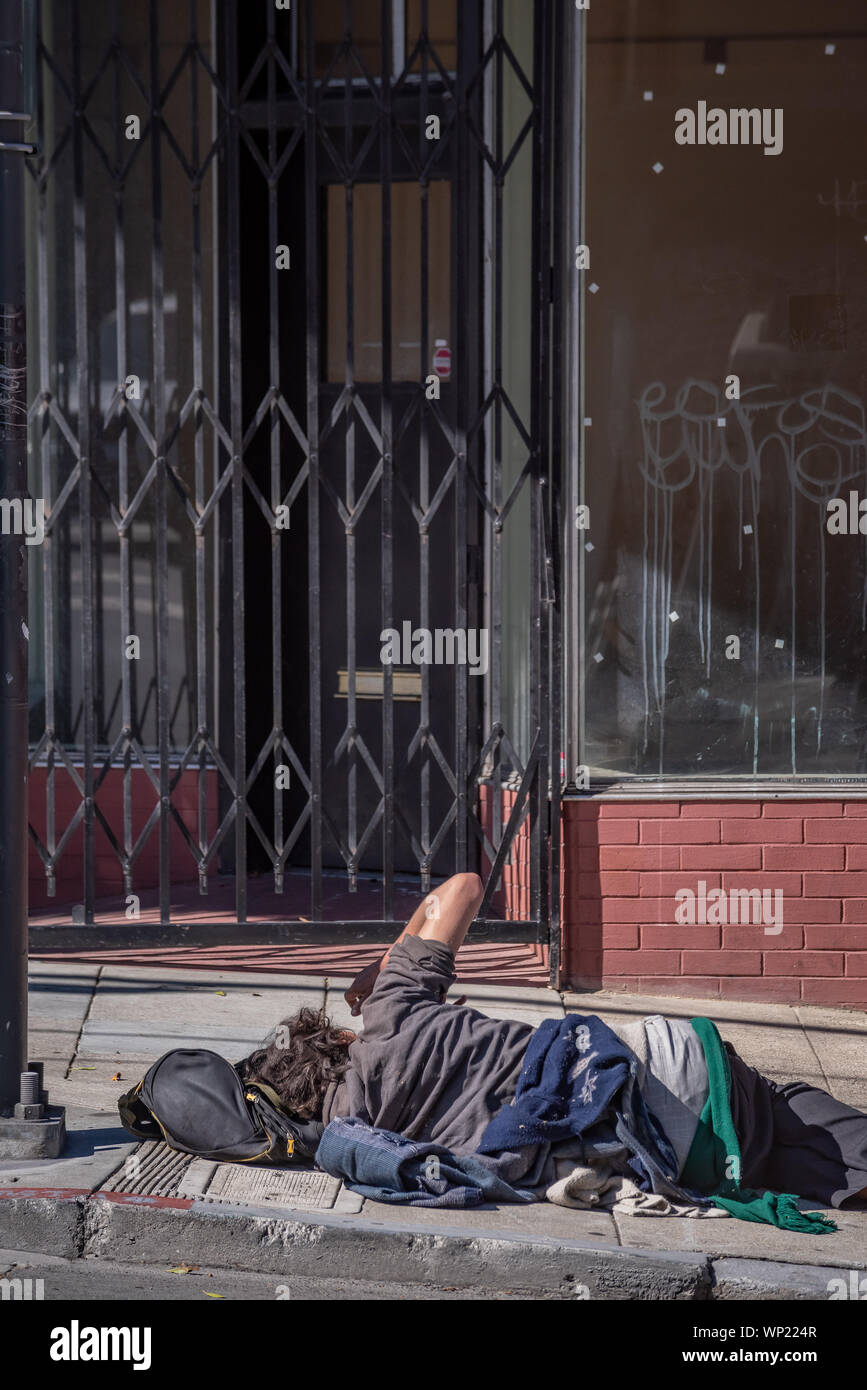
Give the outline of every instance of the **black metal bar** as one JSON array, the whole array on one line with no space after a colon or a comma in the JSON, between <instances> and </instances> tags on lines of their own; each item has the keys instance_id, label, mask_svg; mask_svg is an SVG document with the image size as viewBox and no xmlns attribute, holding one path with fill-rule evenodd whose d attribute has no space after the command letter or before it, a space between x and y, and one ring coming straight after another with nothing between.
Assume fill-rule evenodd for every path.
<instances>
[{"instance_id":1,"label":"black metal bar","mask_svg":"<svg viewBox=\"0 0 867 1390\"><path fill-rule=\"evenodd\" d=\"M283 891L284 807L285 792L277 783L277 768L281 764L283 729L283 670L282 555L284 532L271 525L272 710L271 715L273 803L274 822L272 862L276 892ZM270 504L275 514L283 498L281 472L281 416L278 400L280 388L280 304L276 247L281 240L278 234L278 181L272 172L268 180L269 280L269 386L271 394L269 442L270 446ZM268 50L266 71L269 115L267 134L267 157L269 170L274 171L278 160L277 136L274 109L276 98L276 64L274 50L276 39L276 11L272 5L267 11L266 31Z\"/></svg>"},{"instance_id":2,"label":"black metal bar","mask_svg":"<svg viewBox=\"0 0 867 1390\"><path fill-rule=\"evenodd\" d=\"M359 757L357 744L358 724L357 687L357 606L358 548L355 524L346 531L347 596L346 600L347 678L347 844L351 858L348 868L350 891L357 890L357 872L359 867L358 796ZM346 321L345 364L345 385L350 390L355 388L354 215L354 184L348 181L345 192L346 272L345 285ZM356 506L356 425L355 414L350 405L345 414L346 461L345 466L346 505L350 513ZM343 154L347 167L351 166L354 123L352 69L347 60L344 71L343 112ZM351 0L344 0L344 19L346 32L351 30Z\"/></svg>"},{"instance_id":3,"label":"black metal bar","mask_svg":"<svg viewBox=\"0 0 867 1390\"><path fill-rule=\"evenodd\" d=\"M195 687L195 707L197 750L197 827L199 853L205 854L208 836L208 760L207 742L209 721L208 700L208 641L207 556L206 534L203 528L197 527L195 532L196 658ZM194 61L191 66L192 138L191 157L197 180L192 190L192 290L193 384L196 391L205 394L201 186L198 173L201 162L199 125L200 111L200 65ZM194 503L197 517L201 515L207 501L205 489L205 417L199 397L194 410ZM196 53L200 52L196 0L190 0L191 36ZM207 894L207 873L199 870L199 888L202 895Z\"/></svg>"},{"instance_id":4,"label":"black metal bar","mask_svg":"<svg viewBox=\"0 0 867 1390\"><path fill-rule=\"evenodd\" d=\"M535 5L534 10L533 37L533 75L534 97L532 152L534 171L532 191L531 312L530 370L531 374L530 529L530 700L531 720L543 731L543 693L537 680L541 670L542 643L541 638L540 583L543 563L540 542L542 504L539 485L546 410L542 406L544 383L541 360L545 338L542 316L542 277L547 268L548 256L543 218L544 176L543 112L540 103L540 91L544 69L544 6ZM540 746L540 761L535 779L528 791L530 814L531 913L541 921L540 875L538 871L543 809L541 798L544 790L544 751Z\"/></svg>"},{"instance_id":5,"label":"black metal bar","mask_svg":"<svg viewBox=\"0 0 867 1390\"><path fill-rule=\"evenodd\" d=\"M353 91L353 120L356 125L363 128L376 124L380 114L379 101L372 96L366 82L361 82L356 70L346 78ZM410 123L418 116L418 96L412 88L417 84L413 74L405 79L402 89L393 95L393 114L395 118ZM333 81L330 90L323 92L317 119L325 127L344 127L343 100L339 97ZM278 97L273 108L277 128L294 128L304 119L304 103L291 98ZM269 117L268 102L251 100L241 103L242 124L251 129L267 129ZM438 72L429 77L431 87L427 108L428 114L438 114L445 119L449 113L449 106L443 92L443 83Z\"/></svg>"},{"instance_id":6,"label":"black metal bar","mask_svg":"<svg viewBox=\"0 0 867 1390\"><path fill-rule=\"evenodd\" d=\"M31 548L16 527L10 526L9 534L0 535L0 823L0 929L4 948L0 973L0 1115L19 1100L20 1075L27 1063L27 644L25 634L27 611L27 557ZM0 147L0 304L0 490L4 499L17 502L23 521L27 484L27 429L25 281L24 168L21 152ZM24 45L21 4L0 6L0 38L12 48L3 54L4 93L15 107L22 98Z\"/></svg>"},{"instance_id":7,"label":"black metal bar","mask_svg":"<svg viewBox=\"0 0 867 1390\"><path fill-rule=\"evenodd\" d=\"M217 777L217 821L222 826L234 814L235 796L231 766L234 761L234 694L235 674L232 641L233 602L232 545L232 500L230 491L225 487L216 506L214 574L217 613L214 627L215 695L214 724L218 756L227 770ZM215 380L215 419L218 426L214 434L211 482L213 493L223 484L231 459L231 444L225 440L230 426L231 377L234 358L230 351L230 249L228 233L231 205L239 197L237 165L233 162L239 128L223 117L224 132L216 162L217 210L216 260L218 295L216 318L217 354ZM216 67L222 78L226 106L232 103L228 85L229 50L237 44L237 34L232 27L233 14L226 5L215 9ZM234 871L234 839L227 835L220 841L218 863L221 873ZM237 70L234 71L235 96L237 100Z\"/></svg>"},{"instance_id":8,"label":"black metal bar","mask_svg":"<svg viewBox=\"0 0 867 1390\"><path fill-rule=\"evenodd\" d=\"M531 914L540 923L540 938L547 944L549 888L547 857L549 822L548 807L549 737L547 628L551 617L544 600L546 554L543 539L549 502L547 491L549 472L549 372L551 231L549 218L550 140L549 80L552 51L550 28L551 6L536 5L534 11L534 70L533 83L535 99L533 150L533 320L531 334L531 371L533 375L531 401L532 475L533 485L530 496L531 520L531 568L530 699L531 719L540 729L539 762L532 799L530 834Z\"/></svg>"},{"instance_id":9,"label":"black metal bar","mask_svg":"<svg viewBox=\"0 0 867 1390\"><path fill-rule=\"evenodd\" d=\"M457 146L457 199L454 236L455 256L453 319L460 373L454 384L454 429L458 459L455 487L455 509L466 516L464 538L466 553L464 573L467 619L476 627L491 630L486 605L482 556L488 534L489 517L470 481L471 475L484 478L486 429L473 427L484 407L487 391L485 361L489 308L485 277L487 257L484 188L487 166L477 145L469 138L470 120L480 131L485 129L484 78L470 91L470 84L479 73L485 48L483 13L489 6L459 7L458 49L459 117L453 139ZM464 843L455 861L474 871L483 867L474 831L481 798L481 784L474 770L488 735L490 664L488 676L464 683L463 694L467 701L465 731L456 768L457 787L467 786L467 798L459 817Z\"/></svg>"},{"instance_id":10,"label":"black metal bar","mask_svg":"<svg viewBox=\"0 0 867 1390\"><path fill-rule=\"evenodd\" d=\"M454 282L455 350L452 374L454 378L456 463L454 498L455 516L454 528L456 628L466 627L467 600L467 510L469 505L467 424L471 416L471 375L469 321L472 316L469 291L472 283L468 258L464 254L463 220L471 212L464 202L470 182L471 153L465 117L469 100L468 91L476 45L473 41L473 20L477 29L479 21L477 7L457 5L457 36L458 54L457 95L459 118L457 133L456 185L451 218L451 231L455 253ZM467 668L456 667L454 680L455 718L454 753L455 785L455 870L462 873L469 869L469 817L474 808L469 805L469 796L478 794L478 787L468 787L467 730Z\"/></svg>"},{"instance_id":11,"label":"black metal bar","mask_svg":"<svg viewBox=\"0 0 867 1390\"><path fill-rule=\"evenodd\" d=\"M238 109L238 0L227 0L228 26L226 49L226 82L229 99L229 132L227 162L228 198L227 223L228 261L229 335L228 350L231 362L229 395L231 445L232 619L234 750L233 766L235 837L236 912L239 923L245 922L247 913L247 876L246 709L244 632L245 597L244 586L244 502L241 333L240 124Z\"/></svg>"},{"instance_id":12,"label":"black metal bar","mask_svg":"<svg viewBox=\"0 0 867 1390\"><path fill-rule=\"evenodd\" d=\"M311 810L311 916L316 920L322 913L322 698L320 556L321 546L319 449L320 445L319 407L319 243L317 140L317 104L314 61L314 9L312 0L305 0L304 49L305 116L304 127L306 263L307 277L306 320L308 481L308 582L310 739L309 754Z\"/></svg>"},{"instance_id":13,"label":"black metal bar","mask_svg":"<svg viewBox=\"0 0 867 1390\"><path fill-rule=\"evenodd\" d=\"M196 921L188 924L177 920L171 923L124 921L116 923L93 922L84 929L66 925L56 926L30 922L30 954L47 954L53 952L83 952L119 949L196 946L211 947L242 945L253 947L276 945L300 945L317 946L392 942L397 934L394 921L373 920L314 922L291 921L275 922ZM536 941L539 924L534 920L511 920L482 918L474 921L469 930L467 940L472 943L487 941L506 944L530 944Z\"/></svg>"},{"instance_id":14,"label":"black metal bar","mask_svg":"<svg viewBox=\"0 0 867 1390\"><path fill-rule=\"evenodd\" d=\"M134 846L132 770L133 766L132 740L137 700L137 661L121 660L121 717L124 742L122 783L123 813L122 843L124 854L124 890L127 895L132 892L132 877L130 861ZM118 383L124 382L131 368L128 362L127 304L126 293L126 247L123 188L116 180L114 189L115 209L115 282L116 378ZM118 531L121 628L121 641L137 631L134 613L133 545L129 529L121 525ZM118 502L121 519L125 516L130 503L129 436L127 429L122 429L118 439ZM118 169L122 166L124 154L121 66L116 63L113 97L113 116L115 127L115 159ZM112 7L114 42L121 43L120 0L114 0ZM141 375L140 365L136 375Z\"/></svg>"},{"instance_id":15,"label":"black metal bar","mask_svg":"<svg viewBox=\"0 0 867 1390\"><path fill-rule=\"evenodd\" d=\"M162 116L160 86L159 0L150 0L150 70L151 92L150 108L152 213L151 304L153 341L153 430L158 449L155 495L155 557L157 612L156 675L160 797L159 830L159 883L161 920L168 923L171 914L169 677L168 558L168 496L167 492L166 421L165 290L163 248L163 203L161 149Z\"/></svg>"},{"instance_id":16,"label":"black metal bar","mask_svg":"<svg viewBox=\"0 0 867 1390\"><path fill-rule=\"evenodd\" d=\"M47 896L54 896L55 885L54 856L57 847L55 808L55 742L57 726L57 698L55 605L57 588L55 581L58 559L57 533L53 526L48 526L42 548L43 618L42 651L45 676L45 699L44 720L46 747L46 848L50 857L46 871ZM38 180L44 165L44 155L36 164L37 199L36 226L36 272L38 292L38 387L41 410L38 420L39 428L41 488L47 514L51 516L55 492L53 474L49 408L51 379L50 316L48 285L48 217L46 188ZM45 99L42 62L37 62L35 70L35 94L37 141L41 149L45 150ZM41 4L36 18L41 21Z\"/></svg>"},{"instance_id":17,"label":"black metal bar","mask_svg":"<svg viewBox=\"0 0 867 1390\"><path fill-rule=\"evenodd\" d=\"M426 892L430 885L431 810L430 801L431 779L431 760L428 740L431 726L430 669L426 665L422 668L421 699L419 710L419 808L420 842L425 858L420 866L421 888ZM429 182L423 177L420 184L420 383L425 381L431 359L430 349L429 260ZM429 415L425 391L420 384L418 462L419 475L418 488L419 509L424 518L430 505L430 464ZM420 623L423 630L431 627L431 554L429 526L419 521L419 569ZM428 0L421 0L421 29L425 40L421 53L421 85L419 89L418 124L418 159L422 168L427 157L424 129L428 91Z\"/></svg>"},{"instance_id":18,"label":"black metal bar","mask_svg":"<svg viewBox=\"0 0 867 1390\"><path fill-rule=\"evenodd\" d=\"M392 226L391 222L392 86L392 47L391 0L381 0L381 85L382 107L381 138L381 274L382 278L381 319L382 342L380 427L382 443L381 512L381 580L382 586L381 619L383 629L394 627L394 478L392 398ZM393 896L395 801L393 671L389 664L384 667L382 723L382 769L383 791L382 842L382 909L384 918L391 919L393 912Z\"/></svg>"},{"instance_id":19,"label":"black metal bar","mask_svg":"<svg viewBox=\"0 0 867 1390\"><path fill-rule=\"evenodd\" d=\"M77 437L80 469L79 482L80 562L82 606L81 621L84 818L84 898L85 920L91 922L95 897L94 831L94 774L95 752L93 647L94 641L92 459L93 443L91 412L91 335L89 329L89 296L87 274L87 235L83 123L79 119L73 123L73 252L78 400ZM81 61L80 4L75 0L72 10L73 95L76 107L80 108L82 88Z\"/></svg>"},{"instance_id":20,"label":"black metal bar","mask_svg":"<svg viewBox=\"0 0 867 1390\"><path fill-rule=\"evenodd\" d=\"M503 455L503 266L504 252L503 211L504 185L502 170L504 159L504 62L502 44L504 17L503 0L496 0L496 17L492 127L494 148L494 243L493 326L493 347L492 358L494 395L493 418L493 446L490 470L490 489L495 516L490 543L491 555L491 723L502 725L503 643L502 596L503 592L503 525L501 514L503 503L502 459ZM501 762L501 746L498 741L493 750L491 791L492 805L492 839L498 845L503 833L503 804Z\"/></svg>"}]
</instances>

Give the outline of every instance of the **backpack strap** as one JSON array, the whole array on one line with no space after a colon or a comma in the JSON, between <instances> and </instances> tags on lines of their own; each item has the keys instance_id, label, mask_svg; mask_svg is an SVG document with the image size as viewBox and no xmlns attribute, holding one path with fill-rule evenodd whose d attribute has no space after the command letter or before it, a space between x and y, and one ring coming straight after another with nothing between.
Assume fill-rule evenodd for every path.
<instances>
[{"instance_id":1,"label":"backpack strap","mask_svg":"<svg viewBox=\"0 0 867 1390\"><path fill-rule=\"evenodd\" d=\"M289 1113L280 1098L277 1092L269 1085L260 1080L254 1078L245 1083L245 1092L248 1087L252 1087L264 1094L275 1108L290 1118Z\"/></svg>"},{"instance_id":2,"label":"backpack strap","mask_svg":"<svg viewBox=\"0 0 867 1390\"><path fill-rule=\"evenodd\" d=\"M142 1078L137 1085L120 1097L117 1103L120 1118L124 1127L137 1138L144 1140L158 1139L160 1135L155 1118L139 1096L146 1078Z\"/></svg>"},{"instance_id":3,"label":"backpack strap","mask_svg":"<svg viewBox=\"0 0 867 1390\"><path fill-rule=\"evenodd\" d=\"M286 1156L289 1161L297 1161L314 1156L324 1129L322 1122L300 1120L292 1116L279 1096L271 1086L253 1077L244 1086L245 1098L255 1104L260 1120L271 1138L274 1128L286 1146ZM260 1092L260 1097L253 1096L254 1092Z\"/></svg>"}]
</instances>

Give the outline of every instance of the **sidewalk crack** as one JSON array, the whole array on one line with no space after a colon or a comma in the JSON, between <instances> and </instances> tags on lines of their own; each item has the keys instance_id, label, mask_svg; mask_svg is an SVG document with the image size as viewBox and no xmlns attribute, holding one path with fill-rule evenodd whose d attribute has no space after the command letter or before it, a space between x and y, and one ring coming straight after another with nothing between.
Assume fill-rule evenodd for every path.
<instances>
[{"instance_id":1,"label":"sidewalk crack","mask_svg":"<svg viewBox=\"0 0 867 1390\"><path fill-rule=\"evenodd\" d=\"M799 1026L818 1065L825 1084L824 1088L833 1095L832 1085L806 1025L801 1018L798 1008L794 1006L793 1011L798 1021Z\"/></svg>"},{"instance_id":2,"label":"sidewalk crack","mask_svg":"<svg viewBox=\"0 0 867 1390\"><path fill-rule=\"evenodd\" d=\"M99 964L90 999L75 1040L71 1058L66 1070L64 1079L69 1079L74 1064L77 1058L83 1033L91 1014L104 968L105 967Z\"/></svg>"}]
</instances>

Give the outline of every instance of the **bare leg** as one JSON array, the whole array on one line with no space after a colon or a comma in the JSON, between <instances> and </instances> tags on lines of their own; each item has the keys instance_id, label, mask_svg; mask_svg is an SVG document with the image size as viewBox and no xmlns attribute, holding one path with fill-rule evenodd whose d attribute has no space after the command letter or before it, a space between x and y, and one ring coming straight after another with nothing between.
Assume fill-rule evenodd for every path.
<instances>
[{"instance_id":1,"label":"bare leg","mask_svg":"<svg viewBox=\"0 0 867 1390\"><path fill-rule=\"evenodd\" d=\"M425 899L423 919L418 934L424 939L435 939L447 946L456 954L463 942L484 896L484 887L480 878L474 873L454 875Z\"/></svg>"},{"instance_id":2,"label":"bare leg","mask_svg":"<svg viewBox=\"0 0 867 1390\"><path fill-rule=\"evenodd\" d=\"M461 873L453 876L425 897L394 944L410 934L440 941L456 954L462 943L484 895L484 887L479 876L471 873ZM360 972L344 995L354 1016L358 1014L363 1001L371 992L378 976L391 954L392 946L380 959Z\"/></svg>"}]
</instances>

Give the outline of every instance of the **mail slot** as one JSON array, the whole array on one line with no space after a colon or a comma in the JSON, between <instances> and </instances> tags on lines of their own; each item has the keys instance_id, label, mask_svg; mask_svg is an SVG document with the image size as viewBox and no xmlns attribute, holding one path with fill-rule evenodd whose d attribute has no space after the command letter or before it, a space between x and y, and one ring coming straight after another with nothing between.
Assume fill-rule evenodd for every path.
<instances>
[{"instance_id":1,"label":"mail slot","mask_svg":"<svg viewBox=\"0 0 867 1390\"><path fill-rule=\"evenodd\" d=\"M392 668L392 687L394 700L404 702L420 702L422 690L421 679L421 671L405 671ZM355 694L357 699L366 700L382 700L384 696L384 669L365 669L357 668L355 674ZM338 689L334 697L340 699L348 698L349 690L349 672L345 669L338 669Z\"/></svg>"}]
</instances>

